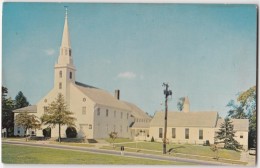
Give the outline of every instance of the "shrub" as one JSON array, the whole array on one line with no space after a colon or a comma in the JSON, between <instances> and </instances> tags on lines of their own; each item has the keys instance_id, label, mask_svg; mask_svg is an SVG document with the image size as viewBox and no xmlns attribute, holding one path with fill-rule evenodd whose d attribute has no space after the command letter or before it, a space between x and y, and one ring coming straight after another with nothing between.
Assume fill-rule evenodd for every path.
<instances>
[{"instance_id":1,"label":"shrub","mask_svg":"<svg viewBox=\"0 0 260 168\"><path fill-rule=\"evenodd\" d=\"M154 142L155 141L153 136L152 135L151 142Z\"/></svg>"},{"instance_id":2,"label":"shrub","mask_svg":"<svg viewBox=\"0 0 260 168\"><path fill-rule=\"evenodd\" d=\"M77 131L75 127L68 127L66 130L66 134L67 138L76 138L77 134Z\"/></svg>"}]
</instances>

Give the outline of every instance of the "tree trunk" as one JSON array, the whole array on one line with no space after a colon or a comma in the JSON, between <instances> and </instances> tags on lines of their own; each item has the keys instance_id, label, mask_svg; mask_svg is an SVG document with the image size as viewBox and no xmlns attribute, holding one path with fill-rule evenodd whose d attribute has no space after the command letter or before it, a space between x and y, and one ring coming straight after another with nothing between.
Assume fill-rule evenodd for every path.
<instances>
[{"instance_id":1,"label":"tree trunk","mask_svg":"<svg viewBox=\"0 0 260 168\"><path fill-rule=\"evenodd\" d=\"M61 143L61 127L59 123L59 139L58 137L59 143Z\"/></svg>"}]
</instances>

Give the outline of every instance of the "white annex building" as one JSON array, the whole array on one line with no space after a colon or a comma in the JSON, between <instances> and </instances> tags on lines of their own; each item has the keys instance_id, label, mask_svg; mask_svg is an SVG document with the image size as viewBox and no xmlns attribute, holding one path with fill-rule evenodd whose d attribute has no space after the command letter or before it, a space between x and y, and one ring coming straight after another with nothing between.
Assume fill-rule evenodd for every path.
<instances>
[{"instance_id":1,"label":"white annex building","mask_svg":"<svg viewBox=\"0 0 260 168\"><path fill-rule=\"evenodd\" d=\"M54 68L54 88L35 105L15 110L14 109L15 115L21 112L26 112L35 113L36 116L40 118L46 111L49 104L56 99L59 92L63 95L68 106L69 110L73 112L76 119L76 128L78 133L78 137L84 137L88 139L101 138L107 138L110 132L114 131L117 132L119 137L130 138L135 136L138 123L144 123L141 125L149 125L151 118L144 112L135 105L131 103L119 100L120 96L120 90L115 90L115 96L104 90L78 82L76 80L76 68L73 63L72 48L71 50L67 12L66 10L64 28L58 61ZM25 133L22 127L15 126L14 133L16 135L24 135ZM52 128L51 135L53 138L58 136L58 127ZM42 136L42 130L30 130L30 134L32 133L38 136ZM62 137L66 137L65 131L68 126L63 126L61 129ZM144 139L146 136L142 134L139 138ZM149 126L141 129L149 128Z\"/></svg>"},{"instance_id":2,"label":"white annex building","mask_svg":"<svg viewBox=\"0 0 260 168\"><path fill-rule=\"evenodd\" d=\"M184 104L182 112L168 112L167 134L167 138L169 142L177 143L200 144L204 144L207 140L210 144L214 144L216 142L215 138L216 134L224 120L220 118L217 112L211 111L206 111L190 112L190 106L189 99L186 97L184 101ZM231 119L232 124L234 125L235 137L234 137L244 149L248 149L248 143L249 119ZM155 141L162 141L164 130L164 120L165 112L157 112L153 118L150 124L150 136L154 137Z\"/></svg>"},{"instance_id":3,"label":"white annex building","mask_svg":"<svg viewBox=\"0 0 260 168\"><path fill-rule=\"evenodd\" d=\"M120 90L115 90L114 96L108 92L102 89L84 84L76 81L76 68L73 63L72 48L71 50L68 22L67 11L66 11L64 27L58 61L54 68L54 88L35 105L26 107L20 109L14 110L15 116L20 113L25 112L33 113L40 118L46 111L49 104L54 101L59 93L62 93L69 108L69 110L73 112L76 119L76 128L78 133L77 137L83 137L89 139L107 138L110 132L116 131L119 137L126 138L131 138L137 140L151 140L152 136L156 141L162 141L164 124L164 112L157 112L153 118L149 117L145 112L132 103L120 100ZM218 113L213 111L201 112L190 112L190 106L188 98L185 98L184 105L182 112L169 112L168 117L167 138L170 142L179 143L202 144L208 141L212 144L215 142L216 131L218 131L221 124L224 120L219 118ZM246 150L248 145L248 131L249 123L248 119L232 119L236 133L236 139ZM15 125L14 131L14 135L18 135L23 136L25 133L23 128ZM37 136L42 136L42 130L29 130L29 134L33 134ZM51 137L58 137L58 128L52 128ZM68 126L63 126L61 131L62 137L66 137L65 131ZM48 127L44 125L42 129Z\"/></svg>"}]
</instances>

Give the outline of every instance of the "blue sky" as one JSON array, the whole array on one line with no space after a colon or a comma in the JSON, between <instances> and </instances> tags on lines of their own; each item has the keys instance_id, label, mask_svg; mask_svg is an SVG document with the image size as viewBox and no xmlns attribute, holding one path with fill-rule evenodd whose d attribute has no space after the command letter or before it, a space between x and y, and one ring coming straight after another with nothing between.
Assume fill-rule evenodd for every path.
<instances>
[{"instance_id":1,"label":"blue sky","mask_svg":"<svg viewBox=\"0 0 260 168\"><path fill-rule=\"evenodd\" d=\"M164 108L163 104L164 100L162 82L168 82L173 93L169 103L169 110L177 110L177 101L179 97L189 96L191 111L218 111L221 116L225 117L228 111L227 104L231 99L235 99L238 93L256 84L256 5L214 5L148 4L109 4L67 3L3 3L3 48L3 56L2 60L3 68L3 85L9 89L9 94L13 99L20 89L32 104L36 103L53 88L53 79L54 65L58 58L64 21L65 5L69 5L69 26L74 64L77 69L75 80L107 90L113 94L115 89L121 89L121 99L134 103L147 112L151 114Z\"/></svg>"}]
</instances>

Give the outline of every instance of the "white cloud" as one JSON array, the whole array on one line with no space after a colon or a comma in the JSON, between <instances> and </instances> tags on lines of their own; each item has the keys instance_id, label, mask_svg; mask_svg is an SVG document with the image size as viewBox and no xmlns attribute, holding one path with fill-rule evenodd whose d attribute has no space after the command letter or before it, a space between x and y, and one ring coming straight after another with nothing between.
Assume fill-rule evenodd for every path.
<instances>
[{"instance_id":1,"label":"white cloud","mask_svg":"<svg viewBox=\"0 0 260 168\"><path fill-rule=\"evenodd\" d=\"M43 51L46 53L44 54L51 56L55 54L55 50L53 49L47 49Z\"/></svg>"},{"instance_id":2,"label":"white cloud","mask_svg":"<svg viewBox=\"0 0 260 168\"><path fill-rule=\"evenodd\" d=\"M118 77L121 78L128 79L132 79L136 78L136 74L132 72L122 72L118 74Z\"/></svg>"}]
</instances>

